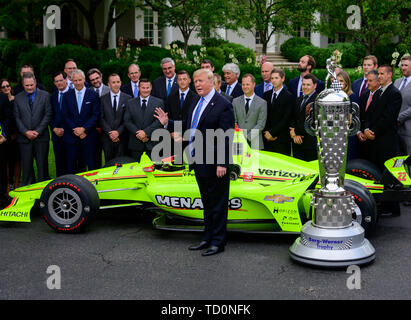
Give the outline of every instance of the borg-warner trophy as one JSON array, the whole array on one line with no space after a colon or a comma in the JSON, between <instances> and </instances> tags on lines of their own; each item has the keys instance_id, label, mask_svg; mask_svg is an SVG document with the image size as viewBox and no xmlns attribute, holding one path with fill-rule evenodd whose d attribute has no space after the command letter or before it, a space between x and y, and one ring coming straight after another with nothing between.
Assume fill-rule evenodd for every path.
<instances>
[{"instance_id":1,"label":"borg-warner trophy","mask_svg":"<svg viewBox=\"0 0 411 320\"><path fill-rule=\"evenodd\" d=\"M312 221L308 221L302 228L300 237L294 242L289 251L291 258L299 262L311 265L329 267L339 267L367 263L375 259L375 250L368 240L364 238L364 230L358 222L353 220L353 214L361 215L359 208L355 204L354 199L350 192L344 189L344 182L348 136L355 134L359 130L360 122L358 116L359 108L357 104L351 103L346 93L342 90L342 86L337 80L334 61L328 58L327 63L328 74L326 80L326 88L318 96L306 121L306 130L309 134L317 136L318 153L321 188L314 191L311 204L312 216ZM334 79L329 90L327 86L330 77Z\"/></svg>"}]
</instances>

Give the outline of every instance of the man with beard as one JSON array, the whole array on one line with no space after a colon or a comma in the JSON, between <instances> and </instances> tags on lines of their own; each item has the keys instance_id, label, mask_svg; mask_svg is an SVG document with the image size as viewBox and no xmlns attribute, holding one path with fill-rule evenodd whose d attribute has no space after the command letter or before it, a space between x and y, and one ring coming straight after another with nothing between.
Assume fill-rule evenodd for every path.
<instances>
[{"instance_id":1,"label":"man with beard","mask_svg":"<svg viewBox=\"0 0 411 320\"><path fill-rule=\"evenodd\" d=\"M316 64L314 59L311 55L306 55L301 57L299 61L297 69L300 73L300 76L290 80L288 90L297 98L303 95L302 84L304 76L308 74L311 74ZM324 90L324 82L317 79L316 93L318 93Z\"/></svg>"}]
</instances>

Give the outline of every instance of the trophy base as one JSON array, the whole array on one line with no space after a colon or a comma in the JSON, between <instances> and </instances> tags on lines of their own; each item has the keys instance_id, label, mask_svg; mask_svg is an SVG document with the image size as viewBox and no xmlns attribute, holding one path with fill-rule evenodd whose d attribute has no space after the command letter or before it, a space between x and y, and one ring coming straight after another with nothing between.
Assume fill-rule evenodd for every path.
<instances>
[{"instance_id":1,"label":"trophy base","mask_svg":"<svg viewBox=\"0 0 411 320\"><path fill-rule=\"evenodd\" d=\"M364 229L356 222L346 228L339 229L321 228L313 225L312 221L308 221L303 227L301 231L301 235L294 243L289 250L290 257L296 261L304 264L322 267L343 267L353 265L360 265L369 263L375 259L375 249L368 240L364 238Z\"/></svg>"}]
</instances>

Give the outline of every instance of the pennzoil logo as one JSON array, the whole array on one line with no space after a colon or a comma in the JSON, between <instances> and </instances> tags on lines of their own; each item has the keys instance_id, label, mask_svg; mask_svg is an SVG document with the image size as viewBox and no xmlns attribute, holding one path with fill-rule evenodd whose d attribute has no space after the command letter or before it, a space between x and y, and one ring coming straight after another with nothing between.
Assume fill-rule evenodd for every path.
<instances>
[{"instance_id":1,"label":"pennzoil logo","mask_svg":"<svg viewBox=\"0 0 411 320\"><path fill-rule=\"evenodd\" d=\"M283 195L277 194L275 194L271 196L265 196L264 200L269 201L273 201L274 203L278 203L280 204L286 202L292 202L294 201L294 197L287 197Z\"/></svg>"}]
</instances>

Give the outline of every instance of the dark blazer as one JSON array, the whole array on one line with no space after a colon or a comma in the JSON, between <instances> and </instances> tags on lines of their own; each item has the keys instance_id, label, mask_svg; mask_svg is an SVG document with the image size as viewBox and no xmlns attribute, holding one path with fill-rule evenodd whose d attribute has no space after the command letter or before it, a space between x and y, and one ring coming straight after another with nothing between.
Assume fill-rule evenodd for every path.
<instances>
[{"instance_id":1,"label":"dark blazer","mask_svg":"<svg viewBox=\"0 0 411 320\"><path fill-rule=\"evenodd\" d=\"M277 137L276 141L268 141L264 138L265 150L279 152L285 154L289 154L291 144L290 135L290 121L292 116L295 111L296 99L284 86L277 98L272 100L273 90L265 91L264 98L267 102L267 108L268 112L266 125L263 131L269 131L272 137ZM285 148L281 146L285 144Z\"/></svg>"},{"instance_id":2,"label":"dark blazer","mask_svg":"<svg viewBox=\"0 0 411 320\"><path fill-rule=\"evenodd\" d=\"M162 100L151 95L148 100L147 107L144 114L141 107L140 98L136 98L130 99L126 102L125 107L124 122L129 134L128 148L135 151L142 151L151 150L158 143L153 141L143 142L136 138L136 132L143 129L149 139L153 131L162 127L161 123L154 117L154 112L157 107L164 109L164 105Z\"/></svg>"},{"instance_id":3,"label":"dark blazer","mask_svg":"<svg viewBox=\"0 0 411 320\"><path fill-rule=\"evenodd\" d=\"M125 135L127 132L124 122L124 115L127 101L132 97L123 92L121 92L119 99L117 102L117 110L115 113L112 106L111 99L111 95L109 94L102 96L100 100L101 104L101 111L100 122L103 133L102 138L103 142L111 142L111 139L109 137L109 132L115 130L119 132L120 137Z\"/></svg>"},{"instance_id":4,"label":"dark blazer","mask_svg":"<svg viewBox=\"0 0 411 320\"><path fill-rule=\"evenodd\" d=\"M168 114L169 119L174 120L179 120L186 121L189 110L193 100L198 98L198 94L191 90L189 90L184 100L182 108L180 108L180 94L179 89L169 95L165 102L165 109Z\"/></svg>"},{"instance_id":5,"label":"dark blazer","mask_svg":"<svg viewBox=\"0 0 411 320\"><path fill-rule=\"evenodd\" d=\"M391 83L379 96L376 102L374 112L371 113L368 124L368 128L374 132L375 136L375 146L377 153L377 162L382 170L384 167L384 162L390 158L399 155L400 148L399 139L397 132L398 127L397 122L398 115L402 104L402 97L400 91Z\"/></svg>"},{"instance_id":6,"label":"dark blazer","mask_svg":"<svg viewBox=\"0 0 411 320\"><path fill-rule=\"evenodd\" d=\"M222 97L219 93L216 92L203 112L200 118L196 129L201 132L202 136L206 137L206 129L212 129L216 130L219 129L226 131L230 129L234 129L235 121L232 104L226 99ZM228 168L230 160L229 154L231 146L227 140L225 144L225 161L218 163L217 158L217 145L206 145L206 141L205 137L203 140L203 150L208 150L213 147L214 151L214 160L213 164L206 164L206 152L203 153L204 157L201 164L194 163L192 167L199 176L204 177L216 177L216 170L217 166L223 166ZM187 120L183 126L183 130L191 129L191 122L194 110L201 97L197 97L193 101L188 114ZM172 133L174 130L174 121L170 120L169 123L168 128Z\"/></svg>"},{"instance_id":7,"label":"dark blazer","mask_svg":"<svg viewBox=\"0 0 411 320\"><path fill-rule=\"evenodd\" d=\"M12 110L10 107L9 101L7 96L1 93L0 94L0 124L2 131L2 135L7 139L9 139L11 123L12 121Z\"/></svg>"},{"instance_id":8,"label":"dark blazer","mask_svg":"<svg viewBox=\"0 0 411 320\"><path fill-rule=\"evenodd\" d=\"M293 79L292 78L289 82L288 89L297 99L297 94L299 79L301 77L297 77ZM318 79L317 78L317 83L316 92L319 93L324 90L325 87L324 82Z\"/></svg>"},{"instance_id":9,"label":"dark blazer","mask_svg":"<svg viewBox=\"0 0 411 320\"><path fill-rule=\"evenodd\" d=\"M19 143L30 143L31 141L23 134L29 130L35 130L40 134L35 141L49 141L49 135L48 126L52 118L52 110L49 93L38 88L37 91L32 112L30 109L27 96L25 91L21 92L15 96L14 115L18 130L17 141Z\"/></svg>"},{"instance_id":10,"label":"dark blazer","mask_svg":"<svg viewBox=\"0 0 411 320\"><path fill-rule=\"evenodd\" d=\"M121 88L120 89L121 92L123 92L131 97L131 98L134 97L134 88L132 88L131 83L132 82L127 82L129 83L122 84Z\"/></svg>"},{"instance_id":11,"label":"dark blazer","mask_svg":"<svg viewBox=\"0 0 411 320\"><path fill-rule=\"evenodd\" d=\"M50 98L53 114L52 121L51 119L50 125L51 131L55 128L63 128L64 124L62 113L58 100L59 98L59 91L57 90L58 91L53 91L53 92ZM64 93L63 96L64 98Z\"/></svg>"},{"instance_id":12,"label":"dark blazer","mask_svg":"<svg viewBox=\"0 0 411 320\"><path fill-rule=\"evenodd\" d=\"M164 103L167 98L167 87L166 82L168 83L165 76L162 76L154 80L152 87L151 96L153 96L163 100ZM170 95L179 89L177 82L177 76L175 76L172 85Z\"/></svg>"},{"instance_id":13,"label":"dark blazer","mask_svg":"<svg viewBox=\"0 0 411 320\"><path fill-rule=\"evenodd\" d=\"M229 95L235 98L244 94L240 81L239 80L234 88L231 88ZM226 93L228 85L227 83L223 83L221 86L221 91L225 93Z\"/></svg>"},{"instance_id":14,"label":"dark blazer","mask_svg":"<svg viewBox=\"0 0 411 320\"><path fill-rule=\"evenodd\" d=\"M65 132L63 136L66 143L74 143L80 139L73 134L73 129L77 127L84 127L87 135L86 139L91 138L96 136L96 126L100 116L100 98L96 92L88 88L86 88L82 103L81 111L79 114L78 110L76 93L75 89L71 89L63 95L62 112Z\"/></svg>"},{"instance_id":15,"label":"dark blazer","mask_svg":"<svg viewBox=\"0 0 411 320\"><path fill-rule=\"evenodd\" d=\"M362 76L362 78L355 80L352 84L352 90L359 98L360 96L361 85L362 83L364 78ZM366 92L369 92L368 86L366 86L364 90L364 94Z\"/></svg>"}]
</instances>

